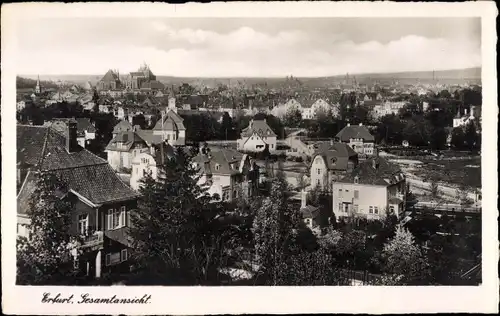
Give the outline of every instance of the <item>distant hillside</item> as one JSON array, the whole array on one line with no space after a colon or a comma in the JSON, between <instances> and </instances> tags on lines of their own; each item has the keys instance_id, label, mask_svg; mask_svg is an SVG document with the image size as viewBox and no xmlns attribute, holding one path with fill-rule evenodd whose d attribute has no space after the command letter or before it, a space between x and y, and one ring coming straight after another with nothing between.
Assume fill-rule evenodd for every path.
<instances>
[{"instance_id":1,"label":"distant hillside","mask_svg":"<svg viewBox=\"0 0 500 316\"><path fill-rule=\"evenodd\" d=\"M36 86L36 79L26 78L17 76L16 79L16 88L19 89L34 89ZM54 82L41 80L40 81L42 88L57 88L57 86Z\"/></svg>"},{"instance_id":2,"label":"distant hillside","mask_svg":"<svg viewBox=\"0 0 500 316\"><path fill-rule=\"evenodd\" d=\"M181 77L157 75L157 79L168 85L178 85L182 83L198 84L210 86L216 86L219 84L234 84L238 82L247 84L272 83L279 83L287 80L283 77L266 78L250 77L219 78L197 77ZM359 82L367 79L384 80L400 80L413 82L415 80L433 80L433 71L421 71L419 72L378 73L368 74L353 74ZM481 67L464 69L435 71L434 78L440 81L481 81ZM83 84L89 81L94 84L100 80L105 73L98 75L48 75L40 76L41 80L55 81L59 80L79 84ZM344 79L345 74L325 77L310 77L306 78L296 77L305 82L338 82ZM36 79L37 75L23 75L24 78Z\"/></svg>"}]
</instances>

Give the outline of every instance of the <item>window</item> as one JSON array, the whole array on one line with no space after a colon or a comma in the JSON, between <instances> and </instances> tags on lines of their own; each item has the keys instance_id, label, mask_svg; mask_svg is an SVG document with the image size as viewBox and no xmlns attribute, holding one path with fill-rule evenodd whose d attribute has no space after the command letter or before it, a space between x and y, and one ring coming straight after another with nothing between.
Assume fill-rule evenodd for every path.
<instances>
[{"instance_id":1,"label":"window","mask_svg":"<svg viewBox=\"0 0 500 316\"><path fill-rule=\"evenodd\" d=\"M372 214L373 214L373 206L369 206L369 213Z\"/></svg>"},{"instance_id":2,"label":"window","mask_svg":"<svg viewBox=\"0 0 500 316\"><path fill-rule=\"evenodd\" d=\"M339 203L339 208L338 208L341 213L343 211L342 204L343 203Z\"/></svg>"},{"instance_id":3,"label":"window","mask_svg":"<svg viewBox=\"0 0 500 316\"><path fill-rule=\"evenodd\" d=\"M219 170L220 169L220 165L218 164L215 165L215 170Z\"/></svg>"},{"instance_id":4,"label":"window","mask_svg":"<svg viewBox=\"0 0 500 316\"><path fill-rule=\"evenodd\" d=\"M358 211L358 206L359 205L355 204L353 206L353 210L356 214Z\"/></svg>"},{"instance_id":5,"label":"window","mask_svg":"<svg viewBox=\"0 0 500 316\"><path fill-rule=\"evenodd\" d=\"M233 198L237 198L238 196L238 191L237 190L233 190Z\"/></svg>"},{"instance_id":6,"label":"window","mask_svg":"<svg viewBox=\"0 0 500 316\"><path fill-rule=\"evenodd\" d=\"M273 149L274 148L274 144L271 144L271 148Z\"/></svg>"},{"instance_id":7,"label":"window","mask_svg":"<svg viewBox=\"0 0 500 316\"><path fill-rule=\"evenodd\" d=\"M126 226L127 220L127 216L126 207L124 206L123 205L120 209L120 226Z\"/></svg>"},{"instance_id":8,"label":"window","mask_svg":"<svg viewBox=\"0 0 500 316\"><path fill-rule=\"evenodd\" d=\"M167 140L170 140L170 134L167 134Z\"/></svg>"},{"instance_id":9,"label":"window","mask_svg":"<svg viewBox=\"0 0 500 316\"><path fill-rule=\"evenodd\" d=\"M358 190L354 190L354 198L357 199L359 198L359 191Z\"/></svg>"},{"instance_id":10,"label":"window","mask_svg":"<svg viewBox=\"0 0 500 316\"><path fill-rule=\"evenodd\" d=\"M354 179L354 183L357 184L359 183L359 178L357 175Z\"/></svg>"},{"instance_id":11,"label":"window","mask_svg":"<svg viewBox=\"0 0 500 316\"><path fill-rule=\"evenodd\" d=\"M121 249L121 260L122 262L127 260L128 258L128 251L127 249L123 249L122 251Z\"/></svg>"},{"instance_id":12,"label":"window","mask_svg":"<svg viewBox=\"0 0 500 316\"><path fill-rule=\"evenodd\" d=\"M375 206L374 209L374 213L377 214L378 214L378 207Z\"/></svg>"},{"instance_id":13,"label":"window","mask_svg":"<svg viewBox=\"0 0 500 316\"><path fill-rule=\"evenodd\" d=\"M107 215L107 229L110 230L119 228L120 226L121 221L120 220L120 216L121 212L117 209L109 209Z\"/></svg>"},{"instance_id":14,"label":"window","mask_svg":"<svg viewBox=\"0 0 500 316\"><path fill-rule=\"evenodd\" d=\"M321 169L319 168L317 168L317 174L320 175L321 173Z\"/></svg>"},{"instance_id":15,"label":"window","mask_svg":"<svg viewBox=\"0 0 500 316\"><path fill-rule=\"evenodd\" d=\"M78 230L80 235L86 235L88 228L88 214L82 214L78 216Z\"/></svg>"},{"instance_id":16,"label":"window","mask_svg":"<svg viewBox=\"0 0 500 316\"><path fill-rule=\"evenodd\" d=\"M389 208L390 212L392 212L394 215L395 210L394 206L390 206Z\"/></svg>"},{"instance_id":17,"label":"window","mask_svg":"<svg viewBox=\"0 0 500 316\"><path fill-rule=\"evenodd\" d=\"M320 179L317 179L317 185L320 185Z\"/></svg>"},{"instance_id":18,"label":"window","mask_svg":"<svg viewBox=\"0 0 500 316\"><path fill-rule=\"evenodd\" d=\"M105 259L105 265L108 266L118 264L122 261L121 259L122 253L120 252L116 252L114 253L110 253L106 254Z\"/></svg>"}]
</instances>

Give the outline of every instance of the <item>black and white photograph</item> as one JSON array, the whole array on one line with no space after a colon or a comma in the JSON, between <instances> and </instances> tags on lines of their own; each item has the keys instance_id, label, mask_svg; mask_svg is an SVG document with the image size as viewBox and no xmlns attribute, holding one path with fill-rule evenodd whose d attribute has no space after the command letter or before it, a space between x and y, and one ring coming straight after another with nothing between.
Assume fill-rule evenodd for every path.
<instances>
[{"instance_id":1,"label":"black and white photograph","mask_svg":"<svg viewBox=\"0 0 500 316\"><path fill-rule=\"evenodd\" d=\"M15 285L40 287L179 286L231 287L235 291L246 286L344 286L462 286L478 288L486 281L483 271L483 169L496 170L496 165L484 165L483 117L497 112L498 105L485 102L484 70L482 17L478 16L388 16L246 17L132 16L68 16L47 14L18 20L12 25L16 55L13 62L15 104L2 104L2 138L9 133L15 140L16 190L8 211L15 215ZM120 298L79 298L74 303L109 303ZM52 291L44 299L58 303L65 298ZM493 200L485 202L485 212L498 212ZM492 143L496 154L496 133L488 133L484 140ZM13 114L7 131L6 107ZM4 169L13 170L13 162L2 163ZM2 143L2 153L15 149ZM138 302L150 299L146 294Z\"/></svg>"}]
</instances>

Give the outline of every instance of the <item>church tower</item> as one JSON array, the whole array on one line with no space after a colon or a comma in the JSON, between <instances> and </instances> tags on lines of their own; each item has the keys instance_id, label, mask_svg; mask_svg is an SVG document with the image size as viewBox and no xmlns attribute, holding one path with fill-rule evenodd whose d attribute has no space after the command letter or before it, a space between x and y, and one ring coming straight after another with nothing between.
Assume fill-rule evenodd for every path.
<instances>
[{"instance_id":1,"label":"church tower","mask_svg":"<svg viewBox=\"0 0 500 316\"><path fill-rule=\"evenodd\" d=\"M41 94L42 91L40 82L39 75L36 83L35 92L35 94Z\"/></svg>"}]
</instances>

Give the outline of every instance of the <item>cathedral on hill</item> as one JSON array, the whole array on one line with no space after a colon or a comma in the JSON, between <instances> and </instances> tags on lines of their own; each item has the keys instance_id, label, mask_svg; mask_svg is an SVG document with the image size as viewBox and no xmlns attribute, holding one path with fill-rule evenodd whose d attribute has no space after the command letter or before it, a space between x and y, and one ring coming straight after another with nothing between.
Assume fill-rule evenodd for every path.
<instances>
[{"instance_id":1,"label":"cathedral on hill","mask_svg":"<svg viewBox=\"0 0 500 316\"><path fill-rule=\"evenodd\" d=\"M165 88L163 84L155 79L157 78L152 72L148 65L144 63L144 65L140 67L138 71L132 72L128 75L125 81L126 88L132 90L162 90Z\"/></svg>"}]
</instances>

